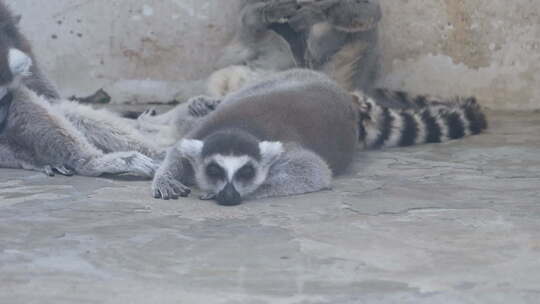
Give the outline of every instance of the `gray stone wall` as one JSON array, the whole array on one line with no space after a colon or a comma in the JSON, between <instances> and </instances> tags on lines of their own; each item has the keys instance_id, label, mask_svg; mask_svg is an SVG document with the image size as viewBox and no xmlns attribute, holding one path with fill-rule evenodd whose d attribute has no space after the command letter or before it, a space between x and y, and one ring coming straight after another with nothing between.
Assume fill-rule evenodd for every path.
<instances>
[{"instance_id":1,"label":"gray stone wall","mask_svg":"<svg viewBox=\"0 0 540 304\"><path fill-rule=\"evenodd\" d=\"M65 95L90 93L101 87L112 93L115 100L120 102L130 98L130 92L137 92L144 100L170 98L177 82L197 78L209 73L222 45L230 38L231 26L238 18L235 8L237 0L57 0L53 1L33 0L7 0L14 10L23 15L22 28L32 41L44 67L59 85ZM384 13L381 35L384 63L384 71L381 85L418 92L424 92L446 96L458 94L465 95L477 95L484 104L494 109L532 110L540 108L540 1L528 0L381 0Z\"/></svg>"}]
</instances>

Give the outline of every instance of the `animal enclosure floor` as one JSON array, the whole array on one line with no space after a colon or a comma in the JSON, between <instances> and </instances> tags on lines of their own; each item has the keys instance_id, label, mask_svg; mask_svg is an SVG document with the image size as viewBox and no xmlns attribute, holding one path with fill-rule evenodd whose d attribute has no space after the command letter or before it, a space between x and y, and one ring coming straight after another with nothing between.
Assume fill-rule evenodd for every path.
<instances>
[{"instance_id":1,"label":"animal enclosure floor","mask_svg":"<svg viewBox=\"0 0 540 304\"><path fill-rule=\"evenodd\" d=\"M248 202L238 207L226 208L193 197L173 202L150 199L150 182L77 177L50 177L34 172L0 169L0 303L158 303L253 304L368 303L537 303L540 296L540 114L490 113L490 130L485 134L449 143L360 153L349 176L338 178L332 191L287 198Z\"/></svg>"}]
</instances>

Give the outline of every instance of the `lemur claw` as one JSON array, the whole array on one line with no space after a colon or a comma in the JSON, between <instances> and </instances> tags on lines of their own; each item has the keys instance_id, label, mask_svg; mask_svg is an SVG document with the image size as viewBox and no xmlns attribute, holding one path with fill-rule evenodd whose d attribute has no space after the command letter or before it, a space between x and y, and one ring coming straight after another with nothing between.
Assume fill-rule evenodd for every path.
<instances>
[{"instance_id":1,"label":"lemur claw","mask_svg":"<svg viewBox=\"0 0 540 304\"><path fill-rule=\"evenodd\" d=\"M72 176L76 173L71 169L70 169L63 165L54 167L49 165L48 165L44 167L43 170L46 175L50 177L54 177L58 172L60 175L67 176Z\"/></svg>"},{"instance_id":2,"label":"lemur claw","mask_svg":"<svg viewBox=\"0 0 540 304\"><path fill-rule=\"evenodd\" d=\"M53 166L48 165L43 168L45 174L50 177L54 177L55 175L55 173L52 167Z\"/></svg>"},{"instance_id":3,"label":"lemur claw","mask_svg":"<svg viewBox=\"0 0 540 304\"><path fill-rule=\"evenodd\" d=\"M75 174L74 170L71 169L65 166L60 166L53 169L62 175L67 176L73 176Z\"/></svg>"},{"instance_id":4,"label":"lemur claw","mask_svg":"<svg viewBox=\"0 0 540 304\"><path fill-rule=\"evenodd\" d=\"M217 195L213 193L207 193L205 194L204 194L199 197L201 201L202 200L213 200L215 199Z\"/></svg>"},{"instance_id":5,"label":"lemur claw","mask_svg":"<svg viewBox=\"0 0 540 304\"><path fill-rule=\"evenodd\" d=\"M189 115L196 117L201 117L205 116L216 109L217 106L220 102L220 100L213 99L205 96L198 96L190 99L188 108L189 110Z\"/></svg>"},{"instance_id":6,"label":"lemur claw","mask_svg":"<svg viewBox=\"0 0 540 304\"><path fill-rule=\"evenodd\" d=\"M176 180L172 179L164 178L157 178L154 182L152 189L154 198L159 199L167 200L174 199L178 199L178 197L187 197L191 193L191 189L180 182Z\"/></svg>"}]
</instances>

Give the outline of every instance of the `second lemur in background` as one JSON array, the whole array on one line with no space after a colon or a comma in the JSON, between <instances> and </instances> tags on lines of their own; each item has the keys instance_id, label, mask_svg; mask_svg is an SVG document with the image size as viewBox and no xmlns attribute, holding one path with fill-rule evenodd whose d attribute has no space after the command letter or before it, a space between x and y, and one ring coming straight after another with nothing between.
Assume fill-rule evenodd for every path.
<instances>
[{"instance_id":1,"label":"second lemur in background","mask_svg":"<svg viewBox=\"0 0 540 304\"><path fill-rule=\"evenodd\" d=\"M233 40L225 47L216 67L218 70L207 79L185 84L176 98L180 101L199 95L208 95L214 97L222 97L228 93L238 89L247 83L276 72L294 68L305 68L323 72L348 91L359 90L369 92L373 87L378 75L379 65L378 34L378 25L381 18L381 10L378 0L241 0L240 17Z\"/></svg>"},{"instance_id":2,"label":"second lemur in background","mask_svg":"<svg viewBox=\"0 0 540 304\"><path fill-rule=\"evenodd\" d=\"M218 70L205 79L180 84L181 89L176 98L180 102L202 95L210 97L207 107L214 108L222 97L252 82L258 81L275 73L295 68L304 68L323 72L346 90L351 91L360 90L370 95L378 77L380 65L378 38L378 25L382 16L379 0L240 0L240 18L236 26L235 34L231 42L223 48L221 57L216 66ZM155 110L150 109L137 119L142 129L160 131L174 125L179 113L185 111L184 107L154 117Z\"/></svg>"}]
</instances>

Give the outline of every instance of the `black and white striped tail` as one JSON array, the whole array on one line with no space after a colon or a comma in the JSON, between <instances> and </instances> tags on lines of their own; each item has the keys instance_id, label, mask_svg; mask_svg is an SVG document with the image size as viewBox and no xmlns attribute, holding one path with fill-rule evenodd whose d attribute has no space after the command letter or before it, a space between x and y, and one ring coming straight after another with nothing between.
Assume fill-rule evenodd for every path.
<instances>
[{"instance_id":1,"label":"black and white striped tail","mask_svg":"<svg viewBox=\"0 0 540 304\"><path fill-rule=\"evenodd\" d=\"M425 143L438 143L460 138L470 135L478 134L487 128L487 119L480 106L474 97L466 98L458 97L443 101L425 96L419 96L412 98L404 92L394 92L386 91L387 97L394 96L397 106L388 105L388 102L379 102L361 92L352 93L357 97L360 107L359 138L366 148L377 148L401 146L408 146Z\"/></svg>"}]
</instances>

